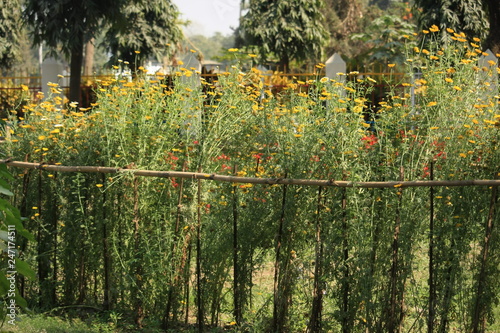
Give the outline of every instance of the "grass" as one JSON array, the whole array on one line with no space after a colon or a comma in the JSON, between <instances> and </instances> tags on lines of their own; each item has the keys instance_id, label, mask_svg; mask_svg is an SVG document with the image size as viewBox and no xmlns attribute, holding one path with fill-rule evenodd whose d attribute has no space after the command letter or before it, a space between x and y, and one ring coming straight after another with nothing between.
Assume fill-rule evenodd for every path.
<instances>
[{"instance_id":1,"label":"grass","mask_svg":"<svg viewBox=\"0 0 500 333\"><path fill-rule=\"evenodd\" d=\"M19 320L16 325L12 326L6 322L2 328L2 332L17 333L63 333L70 332L79 333L102 332L113 332L113 330L102 330L97 326L85 322L80 319L66 319L59 317L48 316L41 314L35 315L23 315L19 316Z\"/></svg>"}]
</instances>

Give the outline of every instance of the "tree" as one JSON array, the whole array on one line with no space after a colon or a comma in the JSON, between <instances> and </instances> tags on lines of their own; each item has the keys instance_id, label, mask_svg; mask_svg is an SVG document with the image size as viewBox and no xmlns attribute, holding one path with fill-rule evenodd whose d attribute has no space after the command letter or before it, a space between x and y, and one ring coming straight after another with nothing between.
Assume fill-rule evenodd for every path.
<instances>
[{"instance_id":1,"label":"tree","mask_svg":"<svg viewBox=\"0 0 500 333\"><path fill-rule=\"evenodd\" d=\"M169 0L156 1L138 0L27 0L23 18L33 27L32 36L35 45L46 44L54 51L60 49L66 57L70 58L70 68L71 72L69 97L71 101L80 101L80 93L81 75L84 53L84 46L102 29L109 26L108 35L108 47L115 55L133 63L134 51L140 51L140 60L144 59L153 54L159 56L161 51L165 50L166 44L171 41L175 42L181 37L181 32L177 25L178 10Z\"/></svg>"},{"instance_id":2,"label":"tree","mask_svg":"<svg viewBox=\"0 0 500 333\"><path fill-rule=\"evenodd\" d=\"M251 45L256 47L262 59L266 59L270 56L277 57L280 68L287 70L291 60L303 61L307 59L320 59L323 45L327 42L328 34L324 26L324 18L322 10L323 1L319 0L250 0L248 6L248 12L241 18L239 31L244 45Z\"/></svg>"},{"instance_id":3,"label":"tree","mask_svg":"<svg viewBox=\"0 0 500 333\"><path fill-rule=\"evenodd\" d=\"M362 0L325 0L325 11L326 25L331 37L326 47L327 56L329 56L337 52L342 54L345 57L351 60L355 58L360 54L365 52L367 47L364 42L357 40L352 40L351 35L356 34L363 33L367 25L371 21L370 19L377 17L380 13L380 9L373 7L370 8L365 5Z\"/></svg>"},{"instance_id":4,"label":"tree","mask_svg":"<svg viewBox=\"0 0 500 333\"><path fill-rule=\"evenodd\" d=\"M497 0L484 0L485 5L489 15L489 20L490 28L488 37L486 41L486 47L492 50L496 54L500 54L500 2Z\"/></svg>"},{"instance_id":5,"label":"tree","mask_svg":"<svg viewBox=\"0 0 500 333\"><path fill-rule=\"evenodd\" d=\"M111 63L115 63L120 59L128 62L134 72L136 66L141 65L149 56L153 55L160 61L165 54L174 52L182 38L182 31L179 26L179 13L177 7L169 0L145 1L130 1L123 9L118 19L114 24L110 26L105 38L105 43L108 49L112 54Z\"/></svg>"},{"instance_id":6,"label":"tree","mask_svg":"<svg viewBox=\"0 0 500 333\"><path fill-rule=\"evenodd\" d=\"M35 45L45 44L54 51L60 48L64 55L70 59L70 69L71 73L69 97L71 101L80 101L80 88L84 46L104 24L112 21L119 13L125 0L27 0L24 12L24 18L27 23L32 26L32 37Z\"/></svg>"},{"instance_id":7,"label":"tree","mask_svg":"<svg viewBox=\"0 0 500 333\"><path fill-rule=\"evenodd\" d=\"M13 64L18 58L20 54L21 26L20 16L21 8L21 2L18 0L2 0L2 5L0 8L0 68L6 69L12 66Z\"/></svg>"},{"instance_id":8,"label":"tree","mask_svg":"<svg viewBox=\"0 0 500 333\"><path fill-rule=\"evenodd\" d=\"M375 66L373 65L385 66L389 63L394 63L401 64L406 60L405 51L408 42L405 36L411 35L416 29L415 25L410 18L409 8L404 5L392 5L384 14L370 21L370 24L364 28L362 33L352 34L349 38L354 41L362 41L363 45L357 49L356 58L359 67L364 66L366 71L368 66Z\"/></svg>"},{"instance_id":9,"label":"tree","mask_svg":"<svg viewBox=\"0 0 500 333\"><path fill-rule=\"evenodd\" d=\"M216 60L220 58L229 48L233 48L235 45L235 36L231 35L223 36L220 32L216 32L212 37L208 37L201 35L196 35L189 37L185 46L186 49L190 49L190 48L198 50L202 55L204 60L210 59L211 60Z\"/></svg>"},{"instance_id":10,"label":"tree","mask_svg":"<svg viewBox=\"0 0 500 333\"><path fill-rule=\"evenodd\" d=\"M459 32L464 32L468 38L478 37L483 40L486 37L489 25L487 15L483 5L485 1L493 3L498 7L498 0L415 0L415 5L417 8L417 18L419 29L427 29L433 25L438 26L443 32L443 37L447 36L444 29L449 28Z\"/></svg>"}]
</instances>

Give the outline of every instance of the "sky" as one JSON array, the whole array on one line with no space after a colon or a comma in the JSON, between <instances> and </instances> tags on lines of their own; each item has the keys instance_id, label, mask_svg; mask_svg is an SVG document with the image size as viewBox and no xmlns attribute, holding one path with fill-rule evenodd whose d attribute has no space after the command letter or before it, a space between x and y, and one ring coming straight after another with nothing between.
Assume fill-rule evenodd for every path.
<instances>
[{"instance_id":1,"label":"sky","mask_svg":"<svg viewBox=\"0 0 500 333\"><path fill-rule=\"evenodd\" d=\"M239 19L239 10L240 0L172 0L182 14L181 19L190 21L192 23L184 29L187 35L193 35L200 34L209 37L213 36L217 31L224 35L228 35L232 33L231 27L237 28Z\"/></svg>"}]
</instances>

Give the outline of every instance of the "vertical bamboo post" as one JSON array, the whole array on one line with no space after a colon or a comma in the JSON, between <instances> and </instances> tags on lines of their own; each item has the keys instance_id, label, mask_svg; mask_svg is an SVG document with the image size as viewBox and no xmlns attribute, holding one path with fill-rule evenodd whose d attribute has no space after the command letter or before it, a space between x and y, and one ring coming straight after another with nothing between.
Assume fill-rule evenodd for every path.
<instances>
[{"instance_id":1,"label":"vertical bamboo post","mask_svg":"<svg viewBox=\"0 0 500 333\"><path fill-rule=\"evenodd\" d=\"M43 171L39 169L38 178L37 209L38 217L40 221L37 232L37 260L38 268L39 290L39 294L40 298L39 302L39 306L46 309L52 308L53 295L52 290L55 285L55 281L50 281L50 259L49 259L51 248L51 242L50 235L47 234L51 228L48 221L49 216L42 215L42 206L46 204L45 212L49 212L50 203L46 200L44 200L43 181Z\"/></svg>"},{"instance_id":2,"label":"vertical bamboo post","mask_svg":"<svg viewBox=\"0 0 500 333\"><path fill-rule=\"evenodd\" d=\"M29 189L30 181L30 175L31 173L29 169L25 169L23 173L22 200L21 198L20 209L21 216L28 216L27 198ZM19 289L21 297L25 298L25 293L26 281L24 275L19 276L20 281L20 285ZM27 246L27 242L25 239L21 239L21 245L20 249L22 253L25 251ZM25 160L26 162L30 156L26 155ZM27 228L29 226L24 226Z\"/></svg>"},{"instance_id":3,"label":"vertical bamboo post","mask_svg":"<svg viewBox=\"0 0 500 333\"><path fill-rule=\"evenodd\" d=\"M133 296L134 297L135 315L135 322L138 327L142 327L142 322L144 318L144 314L143 303L141 296L143 272L142 261L140 257L142 256L140 246L140 228L139 205L138 182L138 178L134 175L133 184L133 212L134 234L134 253L139 256L136 260L134 270L136 290Z\"/></svg>"},{"instance_id":4,"label":"vertical bamboo post","mask_svg":"<svg viewBox=\"0 0 500 333\"><path fill-rule=\"evenodd\" d=\"M44 287L42 285L46 278L46 276L42 259L43 258L42 249L42 232L43 228L39 223L37 230L37 261L38 267L37 274L38 272L39 292L39 305L42 309L44 305L43 300L44 299L43 294ZM37 187L38 185L37 194L37 211L39 217L42 213L41 209L42 201L42 185L43 187L42 178L42 170L38 170L38 180Z\"/></svg>"},{"instance_id":5,"label":"vertical bamboo post","mask_svg":"<svg viewBox=\"0 0 500 333\"><path fill-rule=\"evenodd\" d=\"M349 300L350 286L349 281L350 275L348 259L349 259L349 250L347 214L347 193L346 188L342 188L342 193L341 205L342 213L342 237L343 259L342 257L343 265L343 279L341 284L342 296L342 333L349 333L351 330L351 319L349 313Z\"/></svg>"},{"instance_id":6,"label":"vertical bamboo post","mask_svg":"<svg viewBox=\"0 0 500 333\"><path fill-rule=\"evenodd\" d=\"M488 217L485 228L485 236L480 258L480 270L477 279L477 287L476 298L473 312L472 329L473 333L485 332L487 307L490 305L485 302L485 292L484 287L487 283L487 275L489 254L493 232L495 211L495 207L497 202L498 196L497 194L498 186L492 186L491 196Z\"/></svg>"},{"instance_id":7,"label":"vertical bamboo post","mask_svg":"<svg viewBox=\"0 0 500 333\"><path fill-rule=\"evenodd\" d=\"M107 206L107 191L104 191L102 195L102 227L103 265L104 272L103 301L103 310L110 310L112 301L111 300L111 271L111 257L109 251L108 234L107 223L108 225ZM106 177L103 173L101 181L106 189Z\"/></svg>"},{"instance_id":8,"label":"vertical bamboo post","mask_svg":"<svg viewBox=\"0 0 500 333\"><path fill-rule=\"evenodd\" d=\"M314 286L314 290L312 306L311 316L307 331L308 332L321 332L321 322L323 301L322 297L323 295L324 283L322 282L323 264L323 249L320 213L321 211L322 187L318 187L318 193L316 215L315 224L316 240L315 253Z\"/></svg>"},{"instance_id":9,"label":"vertical bamboo post","mask_svg":"<svg viewBox=\"0 0 500 333\"><path fill-rule=\"evenodd\" d=\"M375 209L374 217L375 221L375 228L373 232L372 241L372 246L370 256L369 281L368 279L369 286L368 289L367 303L365 308L366 328L366 333L370 332L373 328L374 323L372 311L373 297L373 287L375 284L375 274L377 257L378 253L379 241L381 230L381 220L380 203L382 200L377 197L377 193L385 190L383 189L376 189L376 192L372 192ZM379 323L381 321L375 321Z\"/></svg>"},{"instance_id":10,"label":"vertical bamboo post","mask_svg":"<svg viewBox=\"0 0 500 333\"><path fill-rule=\"evenodd\" d=\"M190 286L189 282L190 272L191 258L192 248L192 244L193 243L189 242L188 247L187 259L187 263L185 269L185 277L184 281L186 281L185 289L185 293L184 297L185 301L185 307L184 311L185 315L184 322L186 325L188 324L189 316L190 292Z\"/></svg>"},{"instance_id":11,"label":"vertical bamboo post","mask_svg":"<svg viewBox=\"0 0 500 333\"><path fill-rule=\"evenodd\" d=\"M430 204L430 213L429 230L429 254L428 252L429 260L429 276L428 280L429 294L429 298L428 303L429 311L427 323L428 333L433 333L434 331L435 310L436 294L436 287L434 279L435 272L434 271L434 189L431 185L430 190L429 198ZM434 163L433 160L430 164L430 180L434 180Z\"/></svg>"},{"instance_id":12,"label":"vertical bamboo post","mask_svg":"<svg viewBox=\"0 0 500 333\"><path fill-rule=\"evenodd\" d=\"M175 298L177 295L175 294L178 286L178 282L183 272L177 272L177 268L173 267L173 275L169 283L167 302L166 308L163 320L163 328L167 331L169 327L170 317L174 303L176 302ZM176 218L175 222L174 233L170 252L171 254L171 260L174 266L176 265L175 260L177 245L179 239L180 227L180 223L182 203L184 184L184 178L181 178L179 186L177 202ZM183 171L185 171L186 163L184 163L183 167ZM179 264L179 269L182 270L182 264L183 263ZM172 317L175 321L175 312Z\"/></svg>"},{"instance_id":13,"label":"vertical bamboo post","mask_svg":"<svg viewBox=\"0 0 500 333\"><path fill-rule=\"evenodd\" d=\"M276 236L275 249L274 277L273 292L273 332L281 332L283 328L285 318L284 317L283 301L282 299L283 293L279 291L280 278L282 274L280 268L281 254L281 250L283 238L283 234L285 215L287 188L286 183L283 187L283 191L281 209L277 234Z\"/></svg>"},{"instance_id":14,"label":"vertical bamboo post","mask_svg":"<svg viewBox=\"0 0 500 333\"><path fill-rule=\"evenodd\" d=\"M402 193L402 189L398 189L397 193L399 197L398 199L399 203L397 207L393 234L392 253L392 262L390 272L390 286L389 290L390 294L389 307L389 311L387 321L387 332L391 333L396 331L401 321L401 305L400 292L398 287L400 275L399 250L399 237L401 225L401 213ZM400 171L400 180L404 181L404 170L401 166Z\"/></svg>"},{"instance_id":15,"label":"vertical bamboo post","mask_svg":"<svg viewBox=\"0 0 500 333\"><path fill-rule=\"evenodd\" d=\"M238 256L239 256L238 247L239 247L238 240L238 199L237 186L233 186L233 204L232 208L233 218L233 299L234 305L233 303L234 310L233 314L237 325L241 324L242 318L241 298L240 291L240 273L239 275L240 270ZM235 165L232 172L236 175L237 173L237 166Z\"/></svg>"},{"instance_id":16,"label":"vertical bamboo post","mask_svg":"<svg viewBox=\"0 0 500 333\"><path fill-rule=\"evenodd\" d=\"M52 257L53 266L52 275L52 279L50 289L51 304L54 306L57 304L57 297L56 286L58 279L58 225L59 213L57 195L54 194L54 198L51 202L52 207L51 211L52 227L52 244L53 242ZM56 182L58 175L56 171L53 176L53 181Z\"/></svg>"},{"instance_id":17,"label":"vertical bamboo post","mask_svg":"<svg viewBox=\"0 0 500 333\"><path fill-rule=\"evenodd\" d=\"M204 328L204 309L202 299L202 294L203 290L201 274L201 254L202 256L201 249L201 181L202 180L198 179L197 184L197 225L196 232L197 236L196 241L196 246L197 250L196 257L196 270L197 292L197 320L198 332L203 332Z\"/></svg>"}]
</instances>

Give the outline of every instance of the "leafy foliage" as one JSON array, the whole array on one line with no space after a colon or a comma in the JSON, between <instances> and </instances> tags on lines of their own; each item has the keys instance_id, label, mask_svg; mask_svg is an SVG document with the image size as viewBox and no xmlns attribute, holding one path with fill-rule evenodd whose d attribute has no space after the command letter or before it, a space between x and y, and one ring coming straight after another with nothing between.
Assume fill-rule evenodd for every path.
<instances>
[{"instance_id":1,"label":"leafy foliage","mask_svg":"<svg viewBox=\"0 0 500 333\"><path fill-rule=\"evenodd\" d=\"M486 38L489 26L489 22L486 11L482 0L452 0L446 1L424 0L415 0L415 4L418 13L417 17L419 29L426 29L434 25L439 27L443 32L448 28L457 31L462 31L471 39L475 37L482 39ZM449 35L443 33L441 38L445 38Z\"/></svg>"},{"instance_id":2,"label":"leafy foliage","mask_svg":"<svg viewBox=\"0 0 500 333\"><path fill-rule=\"evenodd\" d=\"M14 181L14 179L7 169L6 164L0 165L0 245L2 264L0 267L0 318L4 321L5 317L9 315L8 321L13 323L17 314L17 308L27 309L27 302L21 295L17 287L17 283L21 275L35 281L35 272L25 261L20 259L19 248L20 240L19 235L29 240L34 241L34 237L29 231L24 228L19 210L10 203L5 197L14 196L10 189L9 182ZM14 303L17 307L8 308Z\"/></svg>"},{"instance_id":3,"label":"leafy foliage","mask_svg":"<svg viewBox=\"0 0 500 333\"><path fill-rule=\"evenodd\" d=\"M110 25L106 33L104 43L112 55L110 63L114 64L119 59L127 61L135 68L134 64L140 65L150 56L154 56L160 61L166 56L172 55L177 50L178 44L182 38L182 32L179 26L179 13L175 5L169 0L162 0L160 1L128 1L121 11L119 17L116 22Z\"/></svg>"},{"instance_id":4,"label":"leafy foliage","mask_svg":"<svg viewBox=\"0 0 500 333\"><path fill-rule=\"evenodd\" d=\"M403 64L406 59L405 50L407 42L406 36L410 36L415 30L415 25L401 18L400 16L387 14L373 20L371 24L366 27L367 32L351 35L351 39L356 40L362 40L368 49L358 57L358 62L367 68L372 65L377 64L381 64L385 65L391 63Z\"/></svg>"},{"instance_id":5,"label":"leafy foliage","mask_svg":"<svg viewBox=\"0 0 500 333\"><path fill-rule=\"evenodd\" d=\"M20 55L21 35L21 24L22 26L20 11L21 13L21 2L17 0L3 0L0 9L0 68L9 68L17 60Z\"/></svg>"},{"instance_id":6,"label":"leafy foliage","mask_svg":"<svg viewBox=\"0 0 500 333\"><path fill-rule=\"evenodd\" d=\"M322 47L327 41L327 33L324 27L324 17L322 13L322 1L314 0L315 1L298 0L288 1L254 0L249 3L248 11L242 20L240 31L242 35L244 45L252 45L258 50L263 60L272 56L277 58L280 66L288 68L291 60L301 61L319 59L322 52Z\"/></svg>"},{"instance_id":7,"label":"leafy foliage","mask_svg":"<svg viewBox=\"0 0 500 333\"><path fill-rule=\"evenodd\" d=\"M85 43L101 28L103 24L108 23L110 18L114 18L119 12L124 2L123 0L116 1L110 0L73 0L69 1L61 0L41 0L27 0L24 11L25 21L32 26L32 35L34 44L39 45L43 43L49 47L55 52L60 48L67 57L76 50L80 50Z\"/></svg>"},{"instance_id":8,"label":"leafy foliage","mask_svg":"<svg viewBox=\"0 0 500 333\"><path fill-rule=\"evenodd\" d=\"M32 27L31 34L35 45L46 44L55 55L59 49L70 59L71 72L69 97L71 101L80 102L80 88L84 45L90 40L103 24L108 23L119 13L125 0L114 1L110 0L54 0L27 0L24 12L24 20Z\"/></svg>"},{"instance_id":9,"label":"leafy foliage","mask_svg":"<svg viewBox=\"0 0 500 333\"><path fill-rule=\"evenodd\" d=\"M218 32L212 36L208 37L201 35L197 35L191 36L183 43L186 50L196 48L200 52L203 59L218 60L223 60L224 54L227 50L235 46L235 35L229 35L225 36Z\"/></svg>"}]
</instances>

